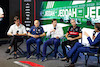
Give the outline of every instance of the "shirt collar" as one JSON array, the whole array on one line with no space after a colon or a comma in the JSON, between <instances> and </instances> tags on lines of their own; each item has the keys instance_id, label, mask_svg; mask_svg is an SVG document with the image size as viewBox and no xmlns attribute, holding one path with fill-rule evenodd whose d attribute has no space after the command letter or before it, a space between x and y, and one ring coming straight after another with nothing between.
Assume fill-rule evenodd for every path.
<instances>
[{"instance_id":1,"label":"shirt collar","mask_svg":"<svg viewBox=\"0 0 100 67\"><path fill-rule=\"evenodd\" d=\"M18 26L15 24L16 27L20 28L21 26L21 24Z\"/></svg>"},{"instance_id":2,"label":"shirt collar","mask_svg":"<svg viewBox=\"0 0 100 67\"><path fill-rule=\"evenodd\" d=\"M73 29L77 28L77 24L76 27ZM72 25L72 27L73 27L73 26Z\"/></svg>"},{"instance_id":3,"label":"shirt collar","mask_svg":"<svg viewBox=\"0 0 100 67\"><path fill-rule=\"evenodd\" d=\"M39 28L34 26L35 30L36 29Z\"/></svg>"},{"instance_id":4,"label":"shirt collar","mask_svg":"<svg viewBox=\"0 0 100 67\"><path fill-rule=\"evenodd\" d=\"M52 28L54 28L53 24L52 23ZM59 25L56 25L56 29L57 27Z\"/></svg>"}]
</instances>

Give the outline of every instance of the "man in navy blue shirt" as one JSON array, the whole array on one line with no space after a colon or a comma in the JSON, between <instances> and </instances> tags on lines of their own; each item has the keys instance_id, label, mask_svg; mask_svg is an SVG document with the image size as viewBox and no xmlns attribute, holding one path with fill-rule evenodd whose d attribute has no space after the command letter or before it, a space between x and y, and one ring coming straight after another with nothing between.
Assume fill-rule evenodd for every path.
<instances>
[{"instance_id":1,"label":"man in navy blue shirt","mask_svg":"<svg viewBox=\"0 0 100 67\"><path fill-rule=\"evenodd\" d=\"M37 59L39 59L40 47L40 46L42 43L41 37L45 36L45 33L43 29L40 25L40 24L39 20L35 20L34 23L34 27L33 25L28 33L28 36L31 36L31 38L27 40L26 44L27 46L27 50L28 56L27 54L27 59L31 56L30 53L31 53L30 48L30 44L36 43L37 45L37 52L36 50L37 55Z\"/></svg>"}]
</instances>

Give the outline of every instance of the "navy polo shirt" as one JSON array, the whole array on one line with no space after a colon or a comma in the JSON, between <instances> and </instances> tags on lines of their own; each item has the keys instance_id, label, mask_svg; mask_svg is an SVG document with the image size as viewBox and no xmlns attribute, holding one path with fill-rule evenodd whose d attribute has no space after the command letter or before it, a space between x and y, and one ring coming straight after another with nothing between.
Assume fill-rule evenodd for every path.
<instances>
[{"instance_id":1,"label":"navy polo shirt","mask_svg":"<svg viewBox=\"0 0 100 67\"><path fill-rule=\"evenodd\" d=\"M39 35L44 33L43 27L39 26L39 27L32 26L29 32L34 35Z\"/></svg>"}]
</instances>

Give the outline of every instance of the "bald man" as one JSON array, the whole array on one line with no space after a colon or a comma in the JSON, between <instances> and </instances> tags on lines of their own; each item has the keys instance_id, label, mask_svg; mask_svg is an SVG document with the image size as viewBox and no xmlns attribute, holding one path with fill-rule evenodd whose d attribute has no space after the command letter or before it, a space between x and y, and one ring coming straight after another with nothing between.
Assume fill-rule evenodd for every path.
<instances>
[{"instance_id":1,"label":"bald man","mask_svg":"<svg viewBox=\"0 0 100 67\"><path fill-rule=\"evenodd\" d=\"M32 37L31 38L27 40L26 44L27 46L27 50L28 56L27 54L27 59L31 56L30 45L31 44L36 43L37 45L37 53L36 51L37 55L37 61L39 58L40 53L39 55L40 51L40 46L42 43L41 37L45 36L45 33L43 29L40 25L40 24L39 20L35 20L34 23L34 27L33 25L28 33L28 36Z\"/></svg>"},{"instance_id":2,"label":"bald man","mask_svg":"<svg viewBox=\"0 0 100 67\"><path fill-rule=\"evenodd\" d=\"M77 41L78 43L78 39L82 38L82 33L81 28L77 26L75 20L73 19L71 19L71 25L73 25L69 27L67 32L65 36L67 39L67 41L65 41L62 43L62 47L64 56L64 58L62 58L62 61L66 61L66 51L65 46L70 45L71 47L72 48Z\"/></svg>"}]
</instances>

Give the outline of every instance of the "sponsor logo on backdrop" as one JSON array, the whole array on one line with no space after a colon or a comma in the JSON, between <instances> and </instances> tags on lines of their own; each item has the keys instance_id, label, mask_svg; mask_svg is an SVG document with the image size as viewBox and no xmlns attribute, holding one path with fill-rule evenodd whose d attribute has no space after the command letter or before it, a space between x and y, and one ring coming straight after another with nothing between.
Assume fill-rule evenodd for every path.
<instances>
[{"instance_id":1,"label":"sponsor logo on backdrop","mask_svg":"<svg viewBox=\"0 0 100 67\"><path fill-rule=\"evenodd\" d=\"M56 2L52 1L54 2L47 2L47 4L46 9L42 9L40 13L41 17L44 18L55 18L59 19L64 17L67 16L71 17L72 18L78 18L78 20L87 21L87 18L90 18L88 17L93 18L100 18L100 1L96 1L88 0L87 1L85 0L81 2L73 1L69 6L61 7L53 7L58 4L55 4L58 2L54 1ZM50 5L51 4L53 5Z\"/></svg>"}]
</instances>

